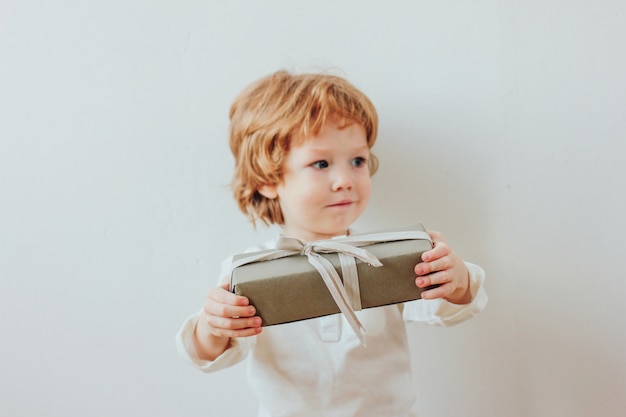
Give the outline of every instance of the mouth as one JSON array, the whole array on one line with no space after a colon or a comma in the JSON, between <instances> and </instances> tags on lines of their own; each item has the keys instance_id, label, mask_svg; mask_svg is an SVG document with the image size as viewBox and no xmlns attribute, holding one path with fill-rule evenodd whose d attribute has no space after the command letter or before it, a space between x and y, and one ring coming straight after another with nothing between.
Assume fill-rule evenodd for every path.
<instances>
[{"instance_id":1,"label":"mouth","mask_svg":"<svg viewBox=\"0 0 626 417\"><path fill-rule=\"evenodd\" d=\"M342 200L338 202L333 204L328 205L328 207L346 207L351 205L355 202L351 200Z\"/></svg>"}]
</instances>

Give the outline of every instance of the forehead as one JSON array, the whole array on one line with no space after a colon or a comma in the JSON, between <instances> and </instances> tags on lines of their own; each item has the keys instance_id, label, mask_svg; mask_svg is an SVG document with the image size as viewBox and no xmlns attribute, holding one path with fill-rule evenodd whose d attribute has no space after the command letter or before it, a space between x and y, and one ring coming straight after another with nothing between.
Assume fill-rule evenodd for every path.
<instances>
[{"instance_id":1,"label":"forehead","mask_svg":"<svg viewBox=\"0 0 626 417\"><path fill-rule=\"evenodd\" d=\"M305 159L313 157L322 157L326 158L329 153L338 157L354 157L355 153L364 154L369 154L369 147L366 138L364 129L358 124L354 123L340 128L335 125L327 125L320 130L317 135L312 135L303 139L299 144L293 144L287 155L288 159Z\"/></svg>"},{"instance_id":2,"label":"forehead","mask_svg":"<svg viewBox=\"0 0 626 417\"><path fill-rule=\"evenodd\" d=\"M292 137L291 144L294 147L300 146L306 143L306 144L310 145L321 140L332 140L335 134L339 134L339 136L343 136L342 134L352 133L353 136L363 137L367 146L367 140L365 130L365 128L357 122L351 119L334 116L314 131L313 130L305 131Z\"/></svg>"}]
</instances>

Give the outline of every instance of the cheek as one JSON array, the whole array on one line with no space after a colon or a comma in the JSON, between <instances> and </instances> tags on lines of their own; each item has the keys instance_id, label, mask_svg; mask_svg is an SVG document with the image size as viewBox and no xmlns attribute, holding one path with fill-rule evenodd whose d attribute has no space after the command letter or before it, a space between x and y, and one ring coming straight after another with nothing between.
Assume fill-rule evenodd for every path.
<instances>
[{"instance_id":1,"label":"cheek","mask_svg":"<svg viewBox=\"0 0 626 417\"><path fill-rule=\"evenodd\" d=\"M325 194L319 190L314 187L307 188L303 187L299 191L299 200L300 204L306 208L311 207L311 208L323 203Z\"/></svg>"},{"instance_id":2,"label":"cheek","mask_svg":"<svg viewBox=\"0 0 626 417\"><path fill-rule=\"evenodd\" d=\"M365 199L369 198L371 191L371 176L370 178L368 174L367 176L362 178L359 183L359 190L360 188L361 197Z\"/></svg>"},{"instance_id":3,"label":"cheek","mask_svg":"<svg viewBox=\"0 0 626 417\"><path fill-rule=\"evenodd\" d=\"M322 194L312 187L310 182L302 182L295 186L291 187L283 196L282 204L286 204L294 210L301 211L313 206L315 202L319 201Z\"/></svg>"},{"instance_id":4,"label":"cheek","mask_svg":"<svg viewBox=\"0 0 626 417\"><path fill-rule=\"evenodd\" d=\"M325 182L320 179L319 176L303 176L297 184L292 189L292 191L299 201L305 204L310 202L314 202L322 199L325 194L326 189Z\"/></svg>"}]
</instances>

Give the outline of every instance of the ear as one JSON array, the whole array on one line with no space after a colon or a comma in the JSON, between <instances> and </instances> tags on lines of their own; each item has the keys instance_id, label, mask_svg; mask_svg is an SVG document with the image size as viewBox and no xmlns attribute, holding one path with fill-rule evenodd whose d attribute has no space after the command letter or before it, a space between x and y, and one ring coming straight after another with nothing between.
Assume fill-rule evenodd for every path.
<instances>
[{"instance_id":1,"label":"ear","mask_svg":"<svg viewBox=\"0 0 626 417\"><path fill-rule=\"evenodd\" d=\"M264 185L260 187L257 190L260 194L269 199L273 199L277 198L278 195L277 190L277 186L275 185Z\"/></svg>"}]
</instances>

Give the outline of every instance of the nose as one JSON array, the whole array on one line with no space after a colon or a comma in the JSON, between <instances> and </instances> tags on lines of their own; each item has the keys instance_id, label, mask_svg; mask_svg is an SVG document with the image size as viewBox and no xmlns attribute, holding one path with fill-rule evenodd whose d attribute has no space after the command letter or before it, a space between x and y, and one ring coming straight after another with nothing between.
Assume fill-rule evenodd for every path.
<instances>
[{"instance_id":1,"label":"nose","mask_svg":"<svg viewBox=\"0 0 626 417\"><path fill-rule=\"evenodd\" d=\"M349 169L343 168L337 168L334 173L334 175L332 187L333 191L350 190L353 185L353 181L352 174Z\"/></svg>"}]
</instances>

